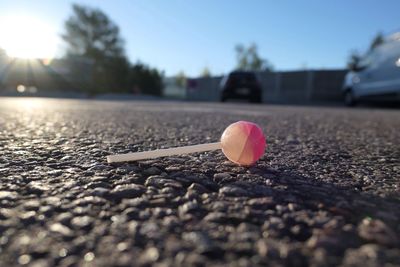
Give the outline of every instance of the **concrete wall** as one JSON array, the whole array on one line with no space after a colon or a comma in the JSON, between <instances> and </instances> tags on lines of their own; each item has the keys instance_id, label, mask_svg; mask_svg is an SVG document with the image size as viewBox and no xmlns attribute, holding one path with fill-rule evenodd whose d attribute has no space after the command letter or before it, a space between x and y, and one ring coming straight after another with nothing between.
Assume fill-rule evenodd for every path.
<instances>
[{"instance_id":1,"label":"concrete wall","mask_svg":"<svg viewBox=\"0 0 400 267\"><path fill-rule=\"evenodd\" d=\"M171 77L167 78L164 78L163 81L163 97L171 99L185 99L186 97L186 88L182 87L183 86L178 85L175 77Z\"/></svg>"},{"instance_id":2,"label":"concrete wall","mask_svg":"<svg viewBox=\"0 0 400 267\"><path fill-rule=\"evenodd\" d=\"M220 92L219 85L222 77L210 77L208 78L203 78L191 79L187 83L187 87L186 98L187 100L204 101L219 101L220 97Z\"/></svg>"},{"instance_id":3,"label":"concrete wall","mask_svg":"<svg viewBox=\"0 0 400 267\"><path fill-rule=\"evenodd\" d=\"M263 89L263 103L298 103L321 102L327 102L340 101L342 97L341 92L341 87L347 70L313 70L309 71L272 72L264 72L258 73ZM212 77L210 78L199 78L191 80L187 88L186 99L196 101L219 101L220 97L220 92L219 85L222 77Z\"/></svg>"},{"instance_id":4,"label":"concrete wall","mask_svg":"<svg viewBox=\"0 0 400 267\"><path fill-rule=\"evenodd\" d=\"M346 70L335 70L331 71L325 70L327 71L316 71L313 78L313 89L310 96L310 100L329 101L342 101L342 94L341 90L346 72Z\"/></svg>"}]
</instances>

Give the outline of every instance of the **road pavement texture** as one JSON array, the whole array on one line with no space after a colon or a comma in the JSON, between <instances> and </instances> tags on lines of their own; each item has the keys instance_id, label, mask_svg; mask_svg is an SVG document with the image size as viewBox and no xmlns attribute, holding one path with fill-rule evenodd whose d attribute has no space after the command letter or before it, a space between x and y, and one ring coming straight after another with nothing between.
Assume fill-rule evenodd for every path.
<instances>
[{"instance_id":1,"label":"road pavement texture","mask_svg":"<svg viewBox=\"0 0 400 267\"><path fill-rule=\"evenodd\" d=\"M153 102L34 99L14 99L2 98L0 104L0 266L195 266L386 266L400 266L400 110L330 108L229 104ZM106 155L218 141L225 127L238 120L254 121L262 127L267 137L268 149L261 159L254 167L240 167L228 161L220 151L170 157L131 163L106 164Z\"/></svg>"}]
</instances>

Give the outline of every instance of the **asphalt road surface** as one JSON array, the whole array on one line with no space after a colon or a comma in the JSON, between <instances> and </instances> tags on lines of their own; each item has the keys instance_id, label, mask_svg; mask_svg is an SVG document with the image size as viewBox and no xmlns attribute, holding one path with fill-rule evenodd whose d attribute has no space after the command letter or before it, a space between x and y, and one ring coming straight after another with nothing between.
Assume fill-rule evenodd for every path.
<instances>
[{"instance_id":1,"label":"asphalt road surface","mask_svg":"<svg viewBox=\"0 0 400 267\"><path fill-rule=\"evenodd\" d=\"M232 104L152 102L125 102L15 98L1 98L0 107L0 266L207 266L400 266L400 110L329 108ZM226 125L239 120L246 120L258 123L266 133L268 146L265 154L254 167L242 167L231 163L218 151L171 157L132 163L106 164L106 155L218 141Z\"/></svg>"}]
</instances>

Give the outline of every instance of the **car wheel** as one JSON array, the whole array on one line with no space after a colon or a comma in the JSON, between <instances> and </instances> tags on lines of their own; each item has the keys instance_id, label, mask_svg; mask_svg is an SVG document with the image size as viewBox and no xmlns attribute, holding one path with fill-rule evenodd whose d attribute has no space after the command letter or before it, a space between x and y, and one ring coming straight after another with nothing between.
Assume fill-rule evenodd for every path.
<instances>
[{"instance_id":1,"label":"car wheel","mask_svg":"<svg viewBox=\"0 0 400 267\"><path fill-rule=\"evenodd\" d=\"M345 91L344 96L344 101L345 105L351 107L356 105L356 98L355 98L352 90L350 89L349 89Z\"/></svg>"}]
</instances>

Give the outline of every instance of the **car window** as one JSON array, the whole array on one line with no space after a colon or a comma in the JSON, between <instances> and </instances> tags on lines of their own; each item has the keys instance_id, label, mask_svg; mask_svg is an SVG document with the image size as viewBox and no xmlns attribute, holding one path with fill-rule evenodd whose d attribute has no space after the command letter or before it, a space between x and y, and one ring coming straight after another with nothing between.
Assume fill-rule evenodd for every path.
<instances>
[{"instance_id":1,"label":"car window","mask_svg":"<svg viewBox=\"0 0 400 267\"><path fill-rule=\"evenodd\" d=\"M234 81L233 82L237 81L241 81L252 82L256 81L256 76L252 73L232 73L229 77L230 81Z\"/></svg>"},{"instance_id":2,"label":"car window","mask_svg":"<svg viewBox=\"0 0 400 267\"><path fill-rule=\"evenodd\" d=\"M359 61L358 66L358 67L363 68L371 67L373 65L376 58L376 53L374 51L370 51Z\"/></svg>"}]
</instances>

